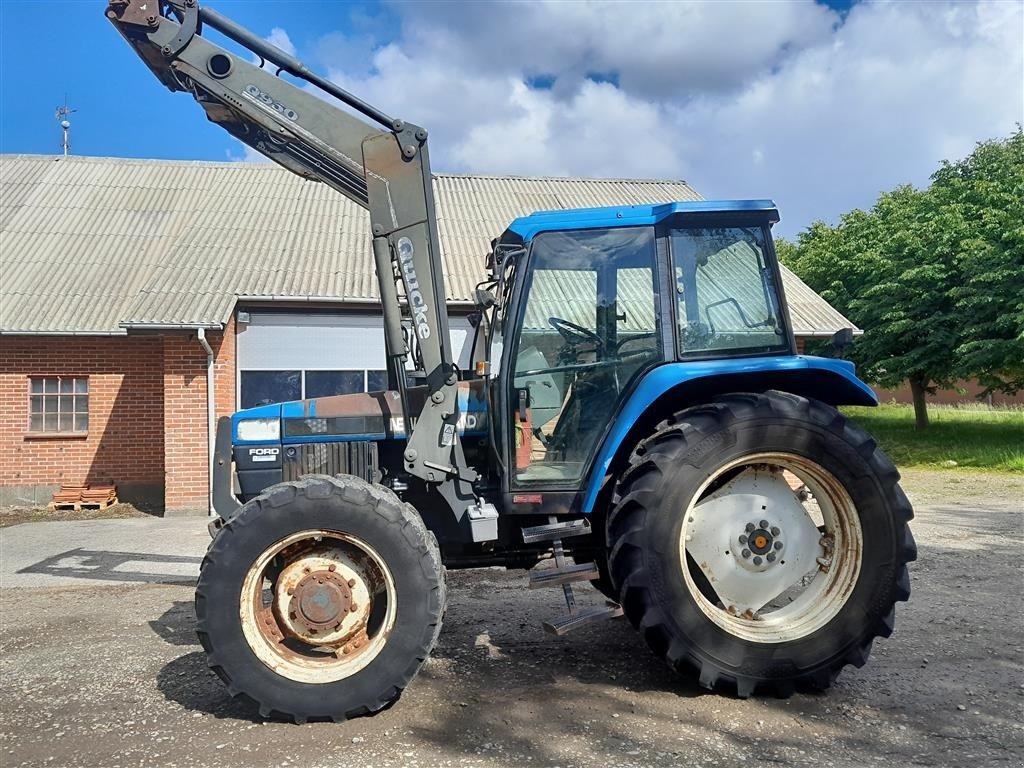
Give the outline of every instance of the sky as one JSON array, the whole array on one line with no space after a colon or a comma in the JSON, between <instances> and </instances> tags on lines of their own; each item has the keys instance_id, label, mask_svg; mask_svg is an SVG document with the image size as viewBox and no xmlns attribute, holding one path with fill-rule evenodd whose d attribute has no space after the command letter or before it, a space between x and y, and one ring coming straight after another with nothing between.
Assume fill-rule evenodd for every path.
<instances>
[{"instance_id":1,"label":"sky","mask_svg":"<svg viewBox=\"0 0 1024 768\"><path fill-rule=\"evenodd\" d=\"M869 207L881 192L907 182L924 186L941 161L967 155L978 141L1009 135L1024 118L1024 0L903 1L593 2L308 2L304 0L221 0L210 4L384 111L429 128L434 171L536 175L684 179L706 198L773 198L781 209L780 232L791 237L818 218L832 223L853 207ZM256 159L252 152L209 122L190 98L162 87L104 18L105 0L0 0L0 153L58 154L61 133L53 112L66 96L72 109L71 152L82 155L243 161Z\"/></svg>"}]
</instances>

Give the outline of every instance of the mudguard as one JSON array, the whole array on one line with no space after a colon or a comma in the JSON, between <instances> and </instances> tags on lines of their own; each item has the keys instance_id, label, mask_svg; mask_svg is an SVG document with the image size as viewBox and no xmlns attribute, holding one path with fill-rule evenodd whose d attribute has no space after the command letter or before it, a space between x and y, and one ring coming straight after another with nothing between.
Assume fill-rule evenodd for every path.
<instances>
[{"instance_id":1,"label":"mudguard","mask_svg":"<svg viewBox=\"0 0 1024 768\"><path fill-rule=\"evenodd\" d=\"M694 396L700 394L705 400L726 392L780 390L816 399L831 405L877 405L877 398L872 390L855 375L855 366L849 361L808 356L775 356L671 363L652 369L641 378L623 404L606 435L594 460L581 507L583 514L591 513L611 465L629 433L651 405L666 396L679 399L680 407L694 401Z\"/></svg>"}]
</instances>

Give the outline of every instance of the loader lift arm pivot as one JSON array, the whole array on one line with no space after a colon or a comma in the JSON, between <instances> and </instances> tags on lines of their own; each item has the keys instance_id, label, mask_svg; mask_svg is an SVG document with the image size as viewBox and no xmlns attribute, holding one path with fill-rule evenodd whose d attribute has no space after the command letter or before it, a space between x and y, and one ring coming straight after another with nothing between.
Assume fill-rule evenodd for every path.
<instances>
[{"instance_id":1,"label":"loader lift arm pivot","mask_svg":"<svg viewBox=\"0 0 1024 768\"><path fill-rule=\"evenodd\" d=\"M210 119L240 140L301 177L324 183L370 211L373 251L383 313L388 368L401 393L408 438L404 456L404 469L440 492L473 541L493 539L495 508L477 498L472 486L478 475L467 463L456 427L458 419L457 376L450 340L426 130L390 116L309 70L302 62L196 0L109 0L106 16L167 88L191 93ZM404 372L408 351L402 328L403 311L396 282L403 284L408 316L415 336L428 394L421 412L410 413ZM262 67L207 40L202 33L209 26L260 58ZM349 108L350 112L279 77L282 72L302 80ZM263 68L269 63L277 68L276 74Z\"/></svg>"}]
</instances>

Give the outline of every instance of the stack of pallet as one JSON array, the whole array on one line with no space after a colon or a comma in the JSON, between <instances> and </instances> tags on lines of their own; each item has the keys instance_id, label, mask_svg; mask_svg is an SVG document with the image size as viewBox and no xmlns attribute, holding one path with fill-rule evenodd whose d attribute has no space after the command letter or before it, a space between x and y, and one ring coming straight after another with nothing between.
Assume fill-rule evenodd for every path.
<instances>
[{"instance_id":1,"label":"stack of pallet","mask_svg":"<svg viewBox=\"0 0 1024 768\"><path fill-rule=\"evenodd\" d=\"M88 508L97 508L102 509L117 503L116 487L112 485L106 485L102 486L91 486L82 492L82 506Z\"/></svg>"},{"instance_id":2,"label":"stack of pallet","mask_svg":"<svg viewBox=\"0 0 1024 768\"><path fill-rule=\"evenodd\" d=\"M118 502L116 486L108 485L91 486L87 485L62 485L59 491L54 493L53 500L51 507L55 509L104 509Z\"/></svg>"},{"instance_id":3,"label":"stack of pallet","mask_svg":"<svg viewBox=\"0 0 1024 768\"><path fill-rule=\"evenodd\" d=\"M88 489L88 485L62 485L59 491L55 492L53 495L52 507L58 509L72 508L77 509L81 499L83 491Z\"/></svg>"}]
</instances>

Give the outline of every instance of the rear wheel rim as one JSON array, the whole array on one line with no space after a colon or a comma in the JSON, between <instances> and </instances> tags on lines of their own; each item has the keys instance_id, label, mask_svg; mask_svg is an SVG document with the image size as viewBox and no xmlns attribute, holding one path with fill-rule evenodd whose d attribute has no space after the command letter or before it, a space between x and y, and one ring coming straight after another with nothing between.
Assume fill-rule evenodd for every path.
<instances>
[{"instance_id":1,"label":"rear wheel rim","mask_svg":"<svg viewBox=\"0 0 1024 768\"><path fill-rule=\"evenodd\" d=\"M848 601L859 577L863 555L863 537L859 518L850 495L833 474L811 459L791 453L774 452L750 455L723 465L704 482L685 510L679 541L682 577L691 596L704 615L729 634L746 641L767 644L798 640L819 630L835 618Z\"/></svg>"},{"instance_id":2,"label":"rear wheel rim","mask_svg":"<svg viewBox=\"0 0 1024 768\"><path fill-rule=\"evenodd\" d=\"M248 569L240 594L239 615L245 639L253 653L269 668L283 677L302 683L325 684L351 677L372 662L384 648L395 623L397 606L394 579L379 553L365 541L344 532L322 529L296 532L266 548Z\"/></svg>"}]
</instances>

